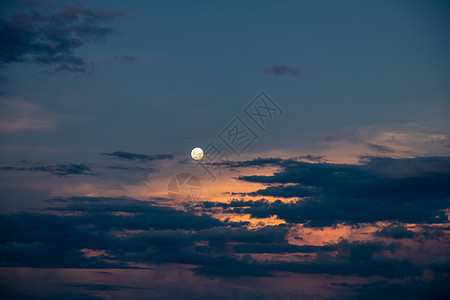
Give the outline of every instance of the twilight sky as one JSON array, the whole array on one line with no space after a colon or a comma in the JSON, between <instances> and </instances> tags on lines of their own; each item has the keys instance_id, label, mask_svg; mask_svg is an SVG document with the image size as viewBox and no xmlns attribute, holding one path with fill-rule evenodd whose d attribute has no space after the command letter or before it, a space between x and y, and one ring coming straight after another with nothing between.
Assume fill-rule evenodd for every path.
<instances>
[{"instance_id":1,"label":"twilight sky","mask_svg":"<svg viewBox=\"0 0 450 300\"><path fill-rule=\"evenodd\" d=\"M444 299L450 297L450 207L450 4L446 1L205 1L7 1L0 8L0 292L8 299L210 299L212 294L218 299ZM206 151L200 162L190 159L190 150L198 145ZM180 203L170 192L180 183L179 195L191 196Z\"/></svg>"}]
</instances>

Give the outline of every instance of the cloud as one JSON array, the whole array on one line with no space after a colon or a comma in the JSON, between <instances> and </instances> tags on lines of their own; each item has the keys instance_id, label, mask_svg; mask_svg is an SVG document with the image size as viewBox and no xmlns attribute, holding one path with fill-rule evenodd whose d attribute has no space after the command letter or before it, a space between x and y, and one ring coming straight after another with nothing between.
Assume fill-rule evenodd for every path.
<instances>
[{"instance_id":1,"label":"cloud","mask_svg":"<svg viewBox=\"0 0 450 300\"><path fill-rule=\"evenodd\" d=\"M94 272L110 268L113 273L82 280L71 280L61 284L64 289L74 288L85 292L108 291L110 296L119 296L123 292L135 294L142 290L141 286L148 286L148 280L141 285L134 280L124 281L111 280L146 270L153 271L165 278L171 277L163 269L172 266L182 266L197 283L214 282L223 284L239 277L239 282L262 282L278 277L283 281L297 274L307 274L308 278L315 276L320 280L327 278L337 286L352 291L352 295L365 295L372 287L365 282L382 279L387 281L382 286L384 291L389 291L392 283L401 278L403 282L421 277L425 267L436 278L444 278L442 274L448 273L448 261L434 258L432 263L417 264L409 258L402 257L402 253L411 251L411 244L406 249L401 241L389 242L378 237L374 240L354 241L344 239L320 246L291 244L288 239L290 225L268 226L256 229L249 229L244 222L221 221L202 213L199 209L182 211L158 205L156 201L140 201L130 198L78 197L74 198L57 198L47 201L52 204L45 212L0 214L0 227L9 229L0 232L0 264L10 270L18 267L42 270L90 270ZM248 201L234 201L230 203L221 203L223 207L245 208L254 204ZM151 292L160 292L162 288L156 280ZM356 279L356 283L338 283L344 276L346 280ZM188 279L184 278L170 280L172 285ZM429 289L428 283L420 281L424 289ZM280 291L279 298L286 298L285 291ZM419 251L429 251L420 243ZM436 253L445 253L445 248L440 247ZM242 285L235 292L243 293ZM265 202L260 200L260 206L264 206ZM271 290L263 291L264 296ZM27 274L34 272L28 269Z\"/></svg>"},{"instance_id":2,"label":"cloud","mask_svg":"<svg viewBox=\"0 0 450 300\"><path fill-rule=\"evenodd\" d=\"M254 231L243 228L228 227L227 224L206 216L200 216L154 205L150 202L145 202L127 198L85 198L60 199L61 206L56 206L51 209L56 212L64 212L64 214L32 213L0 215L0 224L11 229L0 234L0 255L3 265L19 265L31 267L40 267L125 268L128 262L155 263L159 264L168 262L192 264L210 261L218 254L207 254L195 250L195 241L209 240L211 249L226 249L226 244L232 242L263 243L283 242L287 232L286 228L270 227ZM96 255L86 255L87 249L100 252ZM134 233L126 234L130 231L137 231Z\"/></svg>"},{"instance_id":3,"label":"cloud","mask_svg":"<svg viewBox=\"0 0 450 300\"><path fill-rule=\"evenodd\" d=\"M65 207L54 208L55 212L61 211L68 212L85 212L81 214L73 214L65 215L42 213L0 215L0 223L12 229L0 235L0 250L2 263L9 265L19 264L23 266L34 267L40 267L123 268L127 266L127 261L134 261L133 254L129 257L124 256L125 252L139 252L144 251L141 255L145 254L145 249L152 245L163 248L173 245L182 244L183 240L177 242L178 238L186 234L176 229L193 230L198 230L214 226L221 225L221 222L207 217L193 215L166 208L153 206L149 203L125 198L85 198L63 199L62 203L68 203ZM116 236L113 232L123 230L151 230L144 234L139 234L135 236ZM105 250L107 254L102 254L95 256L86 255L86 249ZM113 262L109 260L116 257Z\"/></svg>"},{"instance_id":4,"label":"cloud","mask_svg":"<svg viewBox=\"0 0 450 300\"><path fill-rule=\"evenodd\" d=\"M328 160L322 155L315 155L307 154L309 155L305 155L297 157L297 159L302 160L313 162L325 162Z\"/></svg>"},{"instance_id":5,"label":"cloud","mask_svg":"<svg viewBox=\"0 0 450 300\"><path fill-rule=\"evenodd\" d=\"M355 161L361 156L386 156L394 158L407 158L434 156L447 156L449 152L450 138L449 131L444 129L450 128L448 120L439 119L413 122L409 123L398 123L375 126L369 126L361 128L347 128L344 133L338 134L328 135L322 138L317 150L331 160L344 162Z\"/></svg>"},{"instance_id":6,"label":"cloud","mask_svg":"<svg viewBox=\"0 0 450 300\"><path fill-rule=\"evenodd\" d=\"M366 299L370 300L381 299L398 299L402 300L417 299L447 299L450 297L450 293L448 287L450 283L449 274L448 273L444 276L436 273L434 278L430 280L425 280L421 278L416 278L402 282L391 282L387 280L380 280L366 284L347 284L343 283L340 285L350 287L354 291L355 295L349 299Z\"/></svg>"},{"instance_id":7,"label":"cloud","mask_svg":"<svg viewBox=\"0 0 450 300\"><path fill-rule=\"evenodd\" d=\"M74 164L69 164L45 165L30 167L14 167L8 166L0 167L0 170L11 171L23 171L44 172L49 173L55 175L61 176L72 175L94 175L93 171L87 165L83 164Z\"/></svg>"},{"instance_id":8,"label":"cloud","mask_svg":"<svg viewBox=\"0 0 450 300\"><path fill-rule=\"evenodd\" d=\"M259 157L257 158L252 160L246 161L227 161L219 164L230 168L258 167L271 166L287 167L286 166L297 164L296 163L298 162L294 159L270 158L263 158Z\"/></svg>"},{"instance_id":9,"label":"cloud","mask_svg":"<svg viewBox=\"0 0 450 300\"><path fill-rule=\"evenodd\" d=\"M27 11L10 15L0 21L0 57L0 64L10 64L24 62L34 63L50 67L55 71L63 71L86 72L88 64L83 58L75 54L75 50L84 46L88 43L103 41L115 31L111 28L105 25L125 14L121 11L115 10L94 10L81 7L73 7L61 8L54 6L46 7L42 5L28 5Z\"/></svg>"},{"instance_id":10,"label":"cloud","mask_svg":"<svg viewBox=\"0 0 450 300\"><path fill-rule=\"evenodd\" d=\"M250 213L253 217L263 218L273 215L292 223L306 223L311 226L328 226L341 223L352 224L382 221L397 221L405 223L448 223L448 218L445 210L449 207L450 191L450 157L429 157L409 159L402 159L380 158L371 157L366 159L363 165L297 162L292 160L278 160L280 171L268 176L253 175L241 176L237 179L243 181L271 185L266 188L243 194L249 196L270 196L287 198L292 197L303 199L289 203L276 202L272 203L267 202L263 203L259 202L242 209L242 213ZM256 160L231 164L235 168L266 164L270 162L276 164L277 159L261 161Z\"/></svg>"},{"instance_id":11,"label":"cloud","mask_svg":"<svg viewBox=\"0 0 450 300\"><path fill-rule=\"evenodd\" d=\"M126 166L122 165L114 165L112 166L106 166L105 168L113 170L117 170L133 172L147 172L145 173L153 172L157 172L158 170L153 168L135 167Z\"/></svg>"},{"instance_id":12,"label":"cloud","mask_svg":"<svg viewBox=\"0 0 450 300\"><path fill-rule=\"evenodd\" d=\"M175 155L171 154L155 154L151 155L134 153L121 151L114 151L116 152L108 153L99 153L102 155L107 156L111 158L122 160L133 161L151 161L169 159L173 159Z\"/></svg>"},{"instance_id":13,"label":"cloud","mask_svg":"<svg viewBox=\"0 0 450 300\"><path fill-rule=\"evenodd\" d=\"M30 102L17 99L0 98L0 134L6 134L19 132L33 130L50 130L55 128L56 120L47 114L41 105Z\"/></svg>"},{"instance_id":14,"label":"cloud","mask_svg":"<svg viewBox=\"0 0 450 300\"><path fill-rule=\"evenodd\" d=\"M408 261L389 258L380 253L384 251L395 252L398 247L396 244L388 244L370 241L366 242L349 242L345 240L331 247L328 246L321 249L314 249L312 252L318 253L317 258L311 261L302 262L290 261L288 262L276 261L277 260L260 262L251 260L251 256L238 261L230 259L223 261L218 261L213 264L201 266L195 270L200 274L211 276L237 276L235 275L272 276L272 271L281 271L294 273L342 275L349 276L353 275L360 276L372 276L377 275L392 278L400 278L408 276L415 276L420 275L420 268ZM333 251L337 256L332 255Z\"/></svg>"},{"instance_id":15,"label":"cloud","mask_svg":"<svg viewBox=\"0 0 450 300\"><path fill-rule=\"evenodd\" d=\"M416 236L416 232L407 229L406 227L398 225L390 225L386 227L385 226L382 230L375 232L374 236L383 237L398 239L407 238L412 238Z\"/></svg>"},{"instance_id":16,"label":"cloud","mask_svg":"<svg viewBox=\"0 0 450 300\"><path fill-rule=\"evenodd\" d=\"M302 71L300 67L289 66L285 65L280 65L276 63L273 63L273 64L266 68L262 70L262 73L264 73L272 75L281 75L288 74L292 76L299 76Z\"/></svg>"},{"instance_id":17,"label":"cloud","mask_svg":"<svg viewBox=\"0 0 450 300\"><path fill-rule=\"evenodd\" d=\"M394 150L389 147L382 145L375 144L371 143L366 143L367 147L370 148L370 149L380 153L391 153L395 152Z\"/></svg>"},{"instance_id":18,"label":"cloud","mask_svg":"<svg viewBox=\"0 0 450 300\"><path fill-rule=\"evenodd\" d=\"M81 197L51 199L47 210L24 213L12 213L0 215L0 227L9 229L0 233L0 264L10 269L19 268L71 270L84 270L113 269L114 276L95 275L96 280L72 280L62 288L88 293L102 291L117 299L122 293L139 294L141 289L128 288L148 285L108 280L122 274L131 274L148 270L164 274L166 269L175 266L184 270L198 282L257 282L263 286L265 282L298 278L314 278L328 289L328 283L348 281L347 286L330 286L352 295L364 295L372 289L368 284L374 280L383 280L387 283L381 287L387 293L395 282L406 282L416 279L428 290L430 282L419 279L427 272L436 278L449 267L440 257L445 256L448 248L448 229L444 226L434 233L438 223L448 223L441 218L435 219L448 205L448 194L443 184L450 169L449 158L435 157L408 159L393 159L370 157L358 164L337 164L276 158L259 158L254 160L226 163L236 169L246 168L245 175L238 180L257 182L267 186L254 190L254 196L242 195L246 198L227 203L201 202L183 211L170 208L170 200L140 201L130 198ZM305 237L318 231L323 237L331 232L323 224L340 229L343 223L349 224L349 235L319 243L313 243ZM249 226L248 217L273 216L289 222L275 226ZM262 193L299 197L299 201L288 202L259 200ZM421 186L427 193L414 190L418 181L425 184ZM289 298L282 292L276 291L278 298ZM404 224L405 220L420 221L413 225ZM160 293L161 285L154 284L155 292ZM276 172L272 174L265 172L265 166ZM230 214L244 217L239 221L240 217L227 219ZM171 281L171 285L178 284L182 279ZM260 170L270 175L258 176ZM384 222L383 215L388 215L388 223ZM270 292L268 286L263 295ZM363 235L359 241L354 238ZM417 234L411 236L412 229Z\"/></svg>"},{"instance_id":19,"label":"cloud","mask_svg":"<svg viewBox=\"0 0 450 300\"><path fill-rule=\"evenodd\" d=\"M281 185L279 186L274 186L268 187L264 189L260 189L254 192L244 193L230 193L233 195L246 195L255 197L258 196L266 196L286 198L299 197L304 198L302 197L307 197L317 195L321 191L314 188L301 186L302 185L288 186Z\"/></svg>"},{"instance_id":20,"label":"cloud","mask_svg":"<svg viewBox=\"0 0 450 300\"><path fill-rule=\"evenodd\" d=\"M289 228L282 225L251 229L243 227L238 223L222 222L207 216L157 206L150 202L145 202L127 198L102 198L83 197L79 198L60 199L59 204L49 208L56 213L29 213L0 215L0 225L10 230L0 233L0 254L2 266L69 268L129 268L151 264L161 264L174 263L194 266L193 270L198 274L210 277L273 276L274 271L314 274L326 273L331 274L367 276L379 275L391 278L409 276L420 274L420 270L410 261L386 257L383 252L395 253L399 248L398 243L384 243L380 241L352 242L343 240L336 244L323 246L298 246L289 244L286 237ZM287 262L271 259L263 261L255 260L251 256L262 253L286 254L299 253L313 253L319 255L311 261L295 261ZM245 256L237 256L239 252Z\"/></svg>"}]
</instances>

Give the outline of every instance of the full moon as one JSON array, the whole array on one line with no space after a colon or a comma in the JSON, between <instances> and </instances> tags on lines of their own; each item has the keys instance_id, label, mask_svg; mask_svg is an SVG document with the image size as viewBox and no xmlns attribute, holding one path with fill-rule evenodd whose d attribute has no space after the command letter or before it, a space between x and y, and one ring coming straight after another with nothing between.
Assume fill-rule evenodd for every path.
<instances>
[{"instance_id":1,"label":"full moon","mask_svg":"<svg viewBox=\"0 0 450 300\"><path fill-rule=\"evenodd\" d=\"M203 150L201 148L198 147L194 148L191 152L191 157L195 160L200 160L203 156Z\"/></svg>"}]
</instances>

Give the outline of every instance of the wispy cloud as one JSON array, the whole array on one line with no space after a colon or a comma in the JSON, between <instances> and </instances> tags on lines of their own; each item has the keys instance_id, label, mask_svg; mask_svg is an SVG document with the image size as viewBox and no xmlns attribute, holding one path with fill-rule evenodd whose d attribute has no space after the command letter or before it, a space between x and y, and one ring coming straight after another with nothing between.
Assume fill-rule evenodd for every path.
<instances>
[{"instance_id":1,"label":"wispy cloud","mask_svg":"<svg viewBox=\"0 0 450 300\"><path fill-rule=\"evenodd\" d=\"M121 151L114 151L116 152L108 153L100 153L101 155L109 157L115 159L130 161L151 161L169 159L173 159L175 155L171 154L154 154L150 155L146 154L141 154L129 152Z\"/></svg>"},{"instance_id":2,"label":"wispy cloud","mask_svg":"<svg viewBox=\"0 0 450 300\"><path fill-rule=\"evenodd\" d=\"M152 168L137 167L135 166L116 165L111 165L113 166L106 166L105 168L113 170L117 170L133 172L137 171L138 172L155 172L159 170Z\"/></svg>"},{"instance_id":3,"label":"wispy cloud","mask_svg":"<svg viewBox=\"0 0 450 300\"><path fill-rule=\"evenodd\" d=\"M293 76L297 76L301 74L302 70L300 67L284 65L280 65L276 63L273 63L273 64L262 70L262 73L279 76L277 75L283 75L287 74Z\"/></svg>"},{"instance_id":4,"label":"wispy cloud","mask_svg":"<svg viewBox=\"0 0 450 300\"><path fill-rule=\"evenodd\" d=\"M18 99L0 98L0 133L4 134L32 130L50 130L55 128L56 120L45 111L41 105L27 101L25 101Z\"/></svg>"},{"instance_id":5,"label":"wispy cloud","mask_svg":"<svg viewBox=\"0 0 450 300\"><path fill-rule=\"evenodd\" d=\"M84 164L58 164L56 165L45 165L29 167L18 167L6 166L0 167L0 170L11 171L22 171L43 172L48 173L60 176L73 175L94 175L94 174L90 167Z\"/></svg>"},{"instance_id":6,"label":"wispy cloud","mask_svg":"<svg viewBox=\"0 0 450 300\"><path fill-rule=\"evenodd\" d=\"M362 156L383 156L397 158L425 156L447 156L450 152L450 131L445 129L450 127L449 121L439 120L433 120L426 123L425 122L394 124L389 124L374 126L370 126L359 128L348 128L344 132L334 135L328 135L322 138L317 150L328 158L334 161L355 161Z\"/></svg>"},{"instance_id":7,"label":"wispy cloud","mask_svg":"<svg viewBox=\"0 0 450 300\"><path fill-rule=\"evenodd\" d=\"M394 153L395 151L389 147L387 146L370 143L366 143L367 147L375 151L375 152L382 153Z\"/></svg>"}]
</instances>

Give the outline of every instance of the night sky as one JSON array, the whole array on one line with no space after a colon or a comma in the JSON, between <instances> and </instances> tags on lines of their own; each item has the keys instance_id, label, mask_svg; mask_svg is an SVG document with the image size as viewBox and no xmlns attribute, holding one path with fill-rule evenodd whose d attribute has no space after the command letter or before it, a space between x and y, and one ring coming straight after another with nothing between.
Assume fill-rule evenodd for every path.
<instances>
[{"instance_id":1,"label":"night sky","mask_svg":"<svg viewBox=\"0 0 450 300\"><path fill-rule=\"evenodd\" d=\"M0 294L2 299L426 299L450 299L450 1L86 1L4 1L0 4ZM192 148L203 147L204 157L200 160L191 159Z\"/></svg>"}]
</instances>

